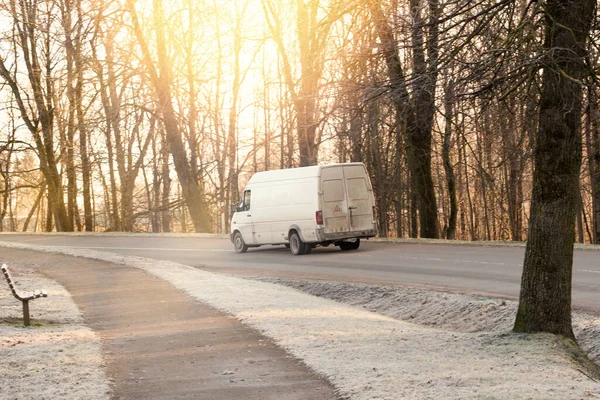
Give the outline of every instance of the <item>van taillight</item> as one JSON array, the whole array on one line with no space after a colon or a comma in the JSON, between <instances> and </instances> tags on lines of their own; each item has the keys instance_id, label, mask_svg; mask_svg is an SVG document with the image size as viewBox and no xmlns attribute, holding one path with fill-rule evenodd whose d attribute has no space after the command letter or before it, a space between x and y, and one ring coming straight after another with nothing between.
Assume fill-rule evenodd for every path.
<instances>
[{"instance_id":1,"label":"van taillight","mask_svg":"<svg viewBox=\"0 0 600 400\"><path fill-rule=\"evenodd\" d=\"M316 220L316 224L319 225L323 225L323 215L322 211L316 211L316 216L315 214Z\"/></svg>"},{"instance_id":2,"label":"van taillight","mask_svg":"<svg viewBox=\"0 0 600 400\"><path fill-rule=\"evenodd\" d=\"M374 205L372 208L373 215L373 219L376 219L376 208Z\"/></svg>"}]
</instances>

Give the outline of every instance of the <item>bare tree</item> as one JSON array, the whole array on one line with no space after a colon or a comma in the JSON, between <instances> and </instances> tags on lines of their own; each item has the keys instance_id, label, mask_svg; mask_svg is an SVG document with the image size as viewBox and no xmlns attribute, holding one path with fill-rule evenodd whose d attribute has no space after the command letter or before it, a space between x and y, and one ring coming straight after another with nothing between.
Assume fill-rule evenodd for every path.
<instances>
[{"instance_id":1,"label":"bare tree","mask_svg":"<svg viewBox=\"0 0 600 400\"><path fill-rule=\"evenodd\" d=\"M409 94L407 81L399 53L398 44L391 27L383 11L379 1L368 2L376 32L381 42L381 51L387 65L390 84L390 94L396 107L400 126L405 126L408 160L412 182L418 201L420 232L421 237L434 238L438 237L437 206L432 176L431 165L432 126L435 109L435 92L438 70L438 27L440 11L436 1L429 1L429 20L427 24L429 31L425 42L425 24L421 15L421 1L412 0L410 4L413 21L412 28L412 49L414 69L414 82L412 96ZM426 47L428 59L424 56Z\"/></svg>"},{"instance_id":2,"label":"bare tree","mask_svg":"<svg viewBox=\"0 0 600 400\"><path fill-rule=\"evenodd\" d=\"M18 55L15 47L13 71L10 71L5 62L6 57L0 54L0 75L10 88L21 113L21 117L33 138L40 161L40 168L44 175L48 189L49 216L54 218L55 227L57 231L68 231L72 229L68 221L63 195L62 180L58 168L54 145L54 88L52 84L52 77L54 65L52 58L52 43L53 35L51 26L52 22L53 7L51 3L46 3L46 10L37 0L29 1L20 0L19 2L11 2L10 10L17 35L18 44L23 61L27 71L28 83L31 88L31 92L26 93L17 80ZM29 99L33 99L33 104L29 104ZM44 55L43 59L40 54Z\"/></svg>"},{"instance_id":3,"label":"bare tree","mask_svg":"<svg viewBox=\"0 0 600 400\"><path fill-rule=\"evenodd\" d=\"M540 103L539 127L535 140L535 168L533 178L533 193L531 209L531 219L523 269L519 306L514 328L518 332L533 332L542 331L560 334L574 339L571 323L571 285L576 212L578 205L579 175L582 157L581 123L582 107L582 83L588 73L585 63L587 39L596 7L596 0L563 1L549 0L543 6L545 30L543 79Z\"/></svg>"},{"instance_id":4,"label":"bare tree","mask_svg":"<svg viewBox=\"0 0 600 400\"><path fill-rule=\"evenodd\" d=\"M297 139L300 156L300 166L316 165L320 141L318 100L320 81L322 75L330 29L335 22L344 14L343 2L333 1L326 8L317 0L296 0L296 25L300 74L297 79L294 75L294 62L284 41L285 23L273 0L262 0L264 13L272 38L276 42L282 62L283 77L294 106L296 121ZM323 9L326 13L322 18L318 18Z\"/></svg>"},{"instance_id":5,"label":"bare tree","mask_svg":"<svg viewBox=\"0 0 600 400\"><path fill-rule=\"evenodd\" d=\"M172 89L173 75L171 63L167 53L167 44L165 34L165 17L162 0L153 0L154 27L158 60L156 65L154 61L147 41L137 16L134 0L127 0L127 9L132 18L135 34L142 51L145 65L147 69L157 96L158 104L174 164L182 189L183 196L192 219L196 232L211 232L212 226L207 205L204 199L200 184L196 179L196 171L193 171L187 156L178 120L173 105Z\"/></svg>"}]
</instances>

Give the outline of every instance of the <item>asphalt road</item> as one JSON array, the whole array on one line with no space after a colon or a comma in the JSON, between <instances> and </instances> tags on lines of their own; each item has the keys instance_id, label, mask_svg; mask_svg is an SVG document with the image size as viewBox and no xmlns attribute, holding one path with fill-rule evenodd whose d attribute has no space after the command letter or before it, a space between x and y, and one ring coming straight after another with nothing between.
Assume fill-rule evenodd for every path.
<instances>
[{"instance_id":1,"label":"asphalt road","mask_svg":"<svg viewBox=\"0 0 600 400\"><path fill-rule=\"evenodd\" d=\"M122 236L0 235L0 241L17 242L49 246L70 246L171 261L209 270L246 275L263 275L387 284L399 284L431 286L451 291L487 294L509 298L517 298L519 293L524 247L509 247L470 245L363 242L358 251L342 252L337 247L317 248L310 255L294 256L284 246L268 246L252 249L245 254L236 254L229 239L172 237ZM573 306L600 312L600 250L576 250L574 259Z\"/></svg>"}]
</instances>

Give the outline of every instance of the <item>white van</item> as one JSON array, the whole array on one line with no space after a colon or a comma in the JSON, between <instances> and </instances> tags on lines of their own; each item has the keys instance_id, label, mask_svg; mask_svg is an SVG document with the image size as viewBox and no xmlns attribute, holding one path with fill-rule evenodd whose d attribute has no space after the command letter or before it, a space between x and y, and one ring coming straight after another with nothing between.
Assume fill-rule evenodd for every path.
<instances>
[{"instance_id":1,"label":"white van","mask_svg":"<svg viewBox=\"0 0 600 400\"><path fill-rule=\"evenodd\" d=\"M231 222L231 239L237 252L244 253L250 247L283 244L290 248L293 255L309 254L315 246L328 246L332 244L338 246L343 250L354 250L359 248L361 238L368 238L377 235L373 190L364 163L344 163L260 172L253 175L245 188L239 206L235 207Z\"/></svg>"}]
</instances>

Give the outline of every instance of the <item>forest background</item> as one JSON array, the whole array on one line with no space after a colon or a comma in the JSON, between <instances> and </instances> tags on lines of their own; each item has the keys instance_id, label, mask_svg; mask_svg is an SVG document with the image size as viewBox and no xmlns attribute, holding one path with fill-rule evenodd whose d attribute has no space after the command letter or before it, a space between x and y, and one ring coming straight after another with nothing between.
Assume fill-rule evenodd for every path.
<instances>
[{"instance_id":1,"label":"forest background","mask_svg":"<svg viewBox=\"0 0 600 400\"><path fill-rule=\"evenodd\" d=\"M0 231L79 231L228 232L229 210L253 172L334 162L360 161L366 163L374 187L380 236L392 237L434 237L469 240L524 240L527 236L532 187L534 144L539 122L544 50L545 6L544 1L306 0L143 0L2 0L0 6ZM600 129L598 73L598 19L595 13L587 46L585 80L575 82L583 88L581 136L583 159L579 181L576 241L600 244Z\"/></svg>"}]
</instances>

